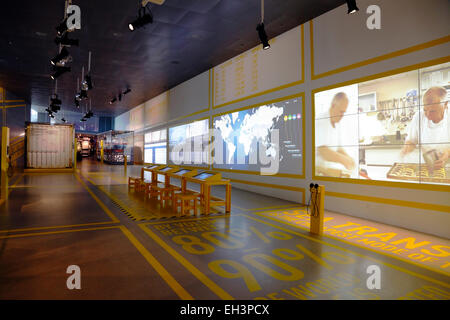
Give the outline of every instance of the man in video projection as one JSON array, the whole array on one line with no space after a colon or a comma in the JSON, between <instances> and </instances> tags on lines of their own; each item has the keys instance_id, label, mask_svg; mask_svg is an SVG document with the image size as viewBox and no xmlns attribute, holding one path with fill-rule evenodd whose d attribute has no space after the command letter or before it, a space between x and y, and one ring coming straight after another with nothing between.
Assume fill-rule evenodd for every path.
<instances>
[{"instance_id":1,"label":"man in video projection","mask_svg":"<svg viewBox=\"0 0 450 320\"><path fill-rule=\"evenodd\" d=\"M352 128L344 128L341 121L348 107L349 100L345 92L340 92L335 94L331 102L331 105L328 111L318 117L326 120L318 122L316 130L317 162L317 170L319 174L323 174L327 176L342 177L349 177L355 174L356 161L346 151L342 146L346 145L345 141L348 136L348 130Z\"/></svg>"},{"instance_id":2,"label":"man in video projection","mask_svg":"<svg viewBox=\"0 0 450 320\"><path fill-rule=\"evenodd\" d=\"M441 169L445 166L450 156L450 119L448 109L448 102L446 98L447 93L445 88L436 86L428 89L423 96L423 111L417 112L414 116L407 129L407 135L405 145L400 152L402 157L411 152L415 149L416 145L421 144L423 157L425 161L430 169Z\"/></svg>"}]
</instances>

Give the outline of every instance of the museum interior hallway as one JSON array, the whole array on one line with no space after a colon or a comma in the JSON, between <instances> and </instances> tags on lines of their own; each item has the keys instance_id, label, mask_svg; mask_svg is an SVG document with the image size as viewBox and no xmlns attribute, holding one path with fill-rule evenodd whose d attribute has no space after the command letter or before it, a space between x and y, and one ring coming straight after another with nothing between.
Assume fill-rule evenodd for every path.
<instances>
[{"instance_id":1,"label":"museum interior hallway","mask_svg":"<svg viewBox=\"0 0 450 320\"><path fill-rule=\"evenodd\" d=\"M0 299L290 299L450 299L450 285L448 256L449 240L435 237L331 212L325 212L325 234L321 237L309 234L307 209L298 204L234 188L232 190L232 207L230 215L223 213L223 208L214 208L210 215L197 214L181 217L151 200L144 201L142 195L127 187L127 176L139 176L141 166L129 166L125 173L123 166L108 166L92 160L83 160L75 173L26 173L17 175L11 179L9 199L0 207ZM80 268L82 290L67 290L68 267L74 265ZM380 289L369 290L368 280L368 266L378 266L381 277ZM225 191L219 187L212 193L221 196Z\"/></svg>"}]
</instances>

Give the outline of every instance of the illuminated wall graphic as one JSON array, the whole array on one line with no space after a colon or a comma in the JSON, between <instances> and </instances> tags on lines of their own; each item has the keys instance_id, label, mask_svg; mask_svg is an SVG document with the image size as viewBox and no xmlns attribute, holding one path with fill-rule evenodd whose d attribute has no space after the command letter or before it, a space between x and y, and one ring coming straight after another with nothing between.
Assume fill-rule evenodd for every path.
<instances>
[{"instance_id":1,"label":"illuminated wall graphic","mask_svg":"<svg viewBox=\"0 0 450 320\"><path fill-rule=\"evenodd\" d=\"M205 119L182 125L169 128L169 160L171 164L200 165L204 166L208 165L208 154L209 132L209 119ZM181 160L180 164L177 160Z\"/></svg>"},{"instance_id":2,"label":"illuminated wall graphic","mask_svg":"<svg viewBox=\"0 0 450 320\"><path fill-rule=\"evenodd\" d=\"M314 94L315 106L315 172L317 176L410 182L417 183L427 183L450 184L450 118L448 107L450 92L450 63L443 64L320 92Z\"/></svg>"},{"instance_id":3,"label":"illuminated wall graphic","mask_svg":"<svg viewBox=\"0 0 450 320\"><path fill-rule=\"evenodd\" d=\"M150 163L167 164L167 149L166 145L167 143L167 139L166 134L168 130L164 129L162 130L147 132L144 137L144 143L145 141L144 148L145 152L144 153L144 163Z\"/></svg>"},{"instance_id":4,"label":"illuminated wall graphic","mask_svg":"<svg viewBox=\"0 0 450 320\"><path fill-rule=\"evenodd\" d=\"M221 115L214 118L213 122L215 133L223 142L223 151L221 155L216 155L214 168L241 170L259 172L261 167L267 165L267 158L279 158L279 164L278 173L297 174L302 174L302 137L303 133L302 122L302 97L298 97L282 101L263 105L244 110ZM277 130L278 136L273 134Z\"/></svg>"}]
</instances>

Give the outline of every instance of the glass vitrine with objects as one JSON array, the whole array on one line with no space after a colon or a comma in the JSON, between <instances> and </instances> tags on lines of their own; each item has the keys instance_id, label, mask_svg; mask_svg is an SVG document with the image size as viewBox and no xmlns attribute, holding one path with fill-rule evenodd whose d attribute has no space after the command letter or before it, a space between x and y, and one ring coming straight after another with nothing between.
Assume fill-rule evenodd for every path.
<instances>
[{"instance_id":1,"label":"glass vitrine with objects","mask_svg":"<svg viewBox=\"0 0 450 320\"><path fill-rule=\"evenodd\" d=\"M134 133L131 131L118 131L112 130L102 133L98 134L97 145L97 160L101 160L102 146L103 144L103 159L104 163L111 164L124 164L125 155L127 158L127 164L134 164Z\"/></svg>"}]
</instances>

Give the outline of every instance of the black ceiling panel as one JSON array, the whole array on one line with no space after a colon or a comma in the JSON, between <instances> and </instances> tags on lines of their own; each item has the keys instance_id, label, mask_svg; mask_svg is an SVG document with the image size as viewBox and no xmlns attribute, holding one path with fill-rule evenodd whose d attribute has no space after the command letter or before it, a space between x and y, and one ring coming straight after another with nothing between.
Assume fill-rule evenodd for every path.
<instances>
[{"instance_id":1,"label":"black ceiling panel","mask_svg":"<svg viewBox=\"0 0 450 320\"><path fill-rule=\"evenodd\" d=\"M112 0L72 0L81 7L82 29L71 33L68 37L80 40L80 47L70 47L69 51L73 58L72 71L58 78L58 93L63 102L63 109L76 111L73 101L77 88L77 78L81 78L81 67L87 68L88 54L92 51L92 76L95 89L89 92L94 112L107 115L118 115L199 74L257 45L259 41L255 28L260 19L260 0L166 0L162 6L150 4L154 19L153 23L133 32L128 30L128 23L137 18L139 6L138 1ZM49 59L56 55L58 49L54 41L56 34L55 27L63 20L65 2L61 0L24 0L3 2L0 12L0 85L37 106L46 106L56 84L49 78L52 71ZM265 25L269 37L274 37L343 4L344 0L265 0ZM120 101L112 105L107 102L129 86L133 90Z\"/></svg>"}]
</instances>

